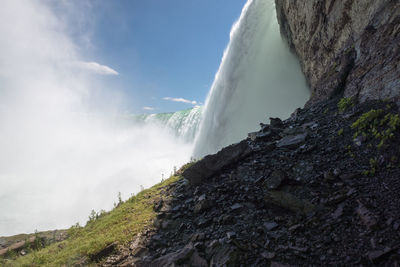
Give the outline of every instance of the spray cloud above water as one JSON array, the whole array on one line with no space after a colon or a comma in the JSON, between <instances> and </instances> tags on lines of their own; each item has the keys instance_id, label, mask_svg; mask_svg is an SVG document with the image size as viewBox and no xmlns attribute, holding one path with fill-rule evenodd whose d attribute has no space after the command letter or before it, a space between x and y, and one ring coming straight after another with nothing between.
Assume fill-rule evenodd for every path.
<instances>
[{"instance_id":1,"label":"spray cloud above water","mask_svg":"<svg viewBox=\"0 0 400 267\"><path fill-rule=\"evenodd\" d=\"M125 198L138 191L141 185L147 187L160 181L162 174L169 175L174 166L178 166L188 161L191 151L191 146L182 142L162 129L154 125L146 125L136 126L121 118L119 107L123 107L123 98L119 92L108 88L103 88L97 80L99 75L118 75L118 71L93 61L86 62L79 54L77 46L66 32L66 21L60 21L51 8L45 5L46 1L21 1L7 0L2 2L0 13L0 209L0 236L33 231L68 227L77 222L84 223L91 210L110 209L117 198L118 191Z\"/></svg>"}]
</instances>

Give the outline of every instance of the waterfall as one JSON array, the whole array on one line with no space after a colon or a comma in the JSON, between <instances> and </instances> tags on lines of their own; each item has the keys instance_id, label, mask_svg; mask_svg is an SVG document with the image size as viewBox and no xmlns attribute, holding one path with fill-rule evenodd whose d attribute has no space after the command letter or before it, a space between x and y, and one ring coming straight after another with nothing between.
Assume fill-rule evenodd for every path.
<instances>
[{"instance_id":1,"label":"waterfall","mask_svg":"<svg viewBox=\"0 0 400 267\"><path fill-rule=\"evenodd\" d=\"M245 138L247 133L259 129L258 123L267 121L268 117L275 117L286 118L298 107L303 106L309 96L309 91L297 60L281 37L277 20L274 0L249 0L245 5L238 21L233 25L230 35L230 41L225 51L219 68L207 98L199 133L195 140L194 157L198 158L217 151L221 148Z\"/></svg>"},{"instance_id":2,"label":"waterfall","mask_svg":"<svg viewBox=\"0 0 400 267\"><path fill-rule=\"evenodd\" d=\"M195 106L193 108L175 112L165 113L152 114L134 115L132 117L133 122L136 123L148 124L157 126L167 131L171 134L175 136L180 140L187 143L193 143L195 137L198 132L201 120L203 107L201 106Z\"/></svg>"}]
</instances>

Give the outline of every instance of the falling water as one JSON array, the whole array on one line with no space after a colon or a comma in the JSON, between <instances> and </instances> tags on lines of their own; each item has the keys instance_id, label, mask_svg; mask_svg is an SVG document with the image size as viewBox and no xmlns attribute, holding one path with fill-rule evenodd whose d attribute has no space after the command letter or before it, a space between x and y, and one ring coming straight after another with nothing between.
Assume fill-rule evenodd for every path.
<instances>
[{"instance_id":1,"label":"falling water","mask_svg":"<svg viewBox=\"0 0 400 267\"><path fill-rule=\"evenodd\" d=\"M193 142L198 131L201 120L203 106L195 106L193 108L175 112L165 113L146 114L140 115L133 115L132 118L133 122L136 123L152 124L160 127L166 130L171 134L183 141L187 143L193 143Z\"/></svg>"},{"instance_id":2,"label":"falling water","mask_svg":"<svg viewBox=\"0 0 400 267\"><path fill-rule=\"evenodd\" d=\"M196 158L218 151L222 147L238 141L246 137L247 133L258 129L258 123L267 121L268 117L276 117L287 118L295 108L303 106L309 96L309 91L297 60L280 36L273 0L249 0L246 4L238 21L233 25L230 35L230 42L224 53L223 58L207 99L199 134L196 139L194 154Z\"/></svg>"}]
</instances>

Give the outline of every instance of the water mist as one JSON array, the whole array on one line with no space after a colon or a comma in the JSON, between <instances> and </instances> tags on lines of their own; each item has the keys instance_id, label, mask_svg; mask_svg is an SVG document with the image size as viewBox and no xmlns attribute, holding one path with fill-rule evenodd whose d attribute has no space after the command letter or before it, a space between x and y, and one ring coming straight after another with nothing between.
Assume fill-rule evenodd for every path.
<instances>
[{"instance_id":1,"label":"water mist","mask_svg":"<svg viewBox=\"0 0 400 267\"><path fill-rule=\"evenodd\" d=\"M170 174L174 166L179 166L190 160L191 146L182 142L166 131L154 125L132 125L131 121L121 119L121 111L118 107L124 108L121 95L115 88L102 88L98 78L105 74L115 75L117 72L101 64L85 62L79 54L76 45L66 33L68 22L63 23L45 3L49 1L2 1L0 12L0 174L0 236L20 233L69 227L77 222L85 223L91 210L110 209L117 200L118 191L122 193L123 200L140 190L140 186L149 187Z\"/></svg>"}]
</instances>

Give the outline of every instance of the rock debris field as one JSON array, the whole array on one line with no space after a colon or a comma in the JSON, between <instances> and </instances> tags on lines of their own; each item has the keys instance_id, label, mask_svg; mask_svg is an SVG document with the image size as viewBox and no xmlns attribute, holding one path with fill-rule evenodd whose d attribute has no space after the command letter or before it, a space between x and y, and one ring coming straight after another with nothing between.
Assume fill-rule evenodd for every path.
<instances>
[{"instance_id":1,"label":"rock debris field","mask_svg":"<svg viewBox=\"0 0 400 267\"><path fill-rule=\"evenodd\" d=\"M154 208L158 215L154 225L139 235L127 246L119 249L102 261L103 266L317 266L325 265L338 266L400 266L400 135L398 129L378 148L379 140L370 134L369 124L363 128L364 132L355 137L356 129L352 124L370 110L383 110L383 114L398 114L398 107L394 103L378 101L352 105L340 113L337 99L322 102L304 109L299 109L286 121L271 117L270 124L261 124L261 131L249 133L249 137L241 142L225 148L216 154L207 156L184 170L179 181L164 188L162 198L154 200ZM378 124L378 131L385 131L385 122Z\"/></svg>"}]
</instances>

